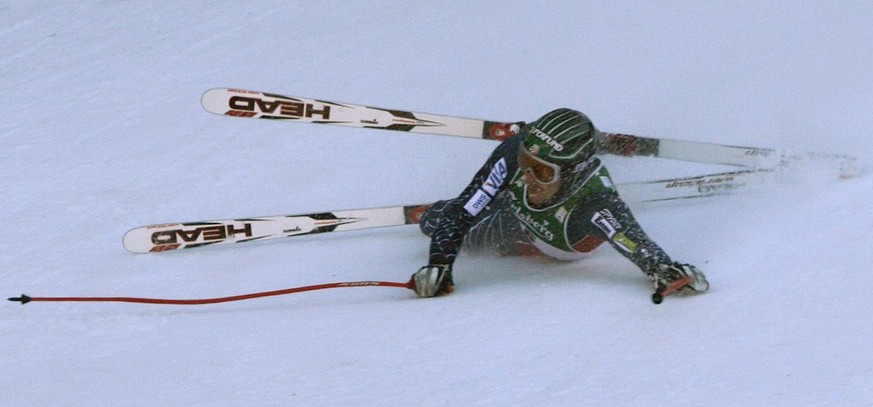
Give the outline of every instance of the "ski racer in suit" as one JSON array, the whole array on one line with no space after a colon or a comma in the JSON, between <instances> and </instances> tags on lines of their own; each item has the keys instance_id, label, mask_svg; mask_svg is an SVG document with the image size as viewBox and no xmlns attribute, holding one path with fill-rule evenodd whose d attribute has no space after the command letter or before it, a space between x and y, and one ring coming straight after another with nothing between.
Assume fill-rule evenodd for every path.
<instances>
[{"instance_id":1,"label":"ski racer in suit","mask_svg":"<svg viewBox=\"0 0 873 407\"><path fill-rule=\"evenodd\" d=\"M500 144L458 197L437 202L429 208L420 221L421 231L431 238L428 264L412 275L415 291L424 298L453 292L452 266L462 246L470 252L495 251L502 255L543 255L562 260L580 259L606 242L642 270L653 283L656 293L653 299L657 304L662 297L674 293L706 292L708 284L703 274L694 266L675 262L644 232L616 190L606 169L595 154L602 135L584 114L570 109L558 109L523 127L520 132Z\"/></svg>"}]
</instances>

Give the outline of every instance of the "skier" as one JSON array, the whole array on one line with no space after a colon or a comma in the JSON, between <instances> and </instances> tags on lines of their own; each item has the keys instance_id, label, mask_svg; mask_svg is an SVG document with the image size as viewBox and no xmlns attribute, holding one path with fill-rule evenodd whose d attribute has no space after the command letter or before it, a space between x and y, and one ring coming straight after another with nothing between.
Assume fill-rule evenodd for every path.
<instances>
[{"instance_id":1,"label":"skier","mask_svg":"<svg viewBox=\"0 0 873 407\"><path fill-rule=\"evenodd\" d=\"M675 262L645 234L616 190L607 171L595 154L603 136L583 113L569 109L558 109L523 127L520 132L501 143L459 196L453 199L435 202L420 219L421 231L431 238L428 264L412 275L415 292L423 298L451 293L453 289L452 266L462 246L473 252L492 250L502 255L543 255L562 260L577 260L606 242L639 267L653 283L655 291L652 300L657 303L669 294L705 292L709 287L705 277L695 266Z\"/></svg>"}]
</instances>

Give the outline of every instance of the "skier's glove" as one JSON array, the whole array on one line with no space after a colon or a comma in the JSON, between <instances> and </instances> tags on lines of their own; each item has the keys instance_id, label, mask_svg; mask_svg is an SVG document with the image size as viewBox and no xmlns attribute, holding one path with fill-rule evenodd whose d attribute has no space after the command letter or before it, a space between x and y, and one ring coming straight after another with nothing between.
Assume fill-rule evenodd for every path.
<instances>
[{"instance_id":1,"label":"skier's glove","mask_svg":"<svg viewBox=\"0 0 873 407\"><path fill-rule=\"evenodd\" d=\"M656 271L649 274L649 278L653 283L655 294L652 299L658 304L664 296L675 294L687 294L704 292L708 290L709 285L703 273L694 266L688 264L676 263L670 264L663 264L659 266Z\"/></svg>"},{"instance_id":2,"label":"skier's glove","mask_svg":"<svg viewBox=\"0 0 873 407\"><path fill-rule=\"evenodd\" d=\"M429 265L423 267L413 274L411 278L415 292L422 297L432 297L451 293L454 289L451 270L451 265Z\"/></svg>"}]
</instances>

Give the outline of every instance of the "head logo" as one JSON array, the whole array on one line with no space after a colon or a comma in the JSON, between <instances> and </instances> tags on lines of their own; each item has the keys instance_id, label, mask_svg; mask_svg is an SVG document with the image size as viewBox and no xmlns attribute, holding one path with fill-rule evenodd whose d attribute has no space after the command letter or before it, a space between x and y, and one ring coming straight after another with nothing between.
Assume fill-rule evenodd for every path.
<instances>
[{"instance_id":1,"label":"head logo","mask_svg":"<svg viewBox=\"0 0 873 407\"><path fill-rule=\"evenodd\" d=\"M233 96L229 99L228 104L231 111L259 112L265 114L275 114L295 118L311 118L315 115L320 115L323 120L330 120L330 105L325 105L318 109L313 104L284 99L272 100L266 100L254 97Z\"/></svg>"},{"instance_id":2,"label":"head logo","mask_svg":"<svg viewBox=\"0 0 873 407\"><path fill-rule=\"evenodd\" d=\"M251 223L244 223L242 227L238 229L233 225L222 225L199 227L192 229L177 229L152 233L151 242L156 245L160 245L177 244L181 241L186 243L205 242L214 242L221 241L240 234L246 237L252 237L252 228Z\"/></svg>"}]
</instances>

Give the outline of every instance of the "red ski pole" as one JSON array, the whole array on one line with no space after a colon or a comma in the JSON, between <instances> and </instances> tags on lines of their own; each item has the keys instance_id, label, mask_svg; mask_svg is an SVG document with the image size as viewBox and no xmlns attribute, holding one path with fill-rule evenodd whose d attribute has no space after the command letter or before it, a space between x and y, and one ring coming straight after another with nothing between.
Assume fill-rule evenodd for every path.
<instances>
[{"instance_id":1,"label":"red ski pole","mask_svg":"<svg viewBox=\"0 0 873 407\"><path fill-rule=\"evenodd\" d=\"M376 286L414 289L412 279L407 283L379 281L340 282L298 287L272 291L261 292L225 297L194 299L171 299L128 297L33 297L23 294L19 297L8 298L9 301L18 302L25 304L32 302L119 302L153 304L182 305L195 305L212 304L291 294L310 291L336 288L353 287L369 287Z\"/></svg>"}]
</instances>

